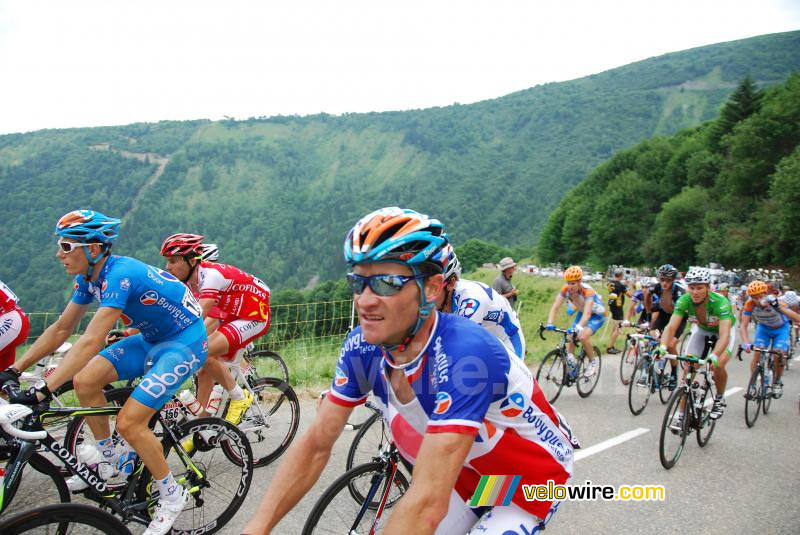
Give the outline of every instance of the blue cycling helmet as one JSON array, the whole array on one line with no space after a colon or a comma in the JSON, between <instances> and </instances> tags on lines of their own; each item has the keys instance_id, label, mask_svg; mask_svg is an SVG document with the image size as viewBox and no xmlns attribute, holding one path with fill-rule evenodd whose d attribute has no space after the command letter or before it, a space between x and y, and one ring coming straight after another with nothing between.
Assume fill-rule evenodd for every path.
<instances>
[{"instance_id":1,"label":"blue cycling helmet","mask_svg":"<svg viewBox=\"0 0 800 535\"><path fill-rule=\"evenodd\" d=\"M448 260L443 250L448 243L443 224L438 220L412 210L395 207L388 207L375 211L360 219L348 234L344 244L344 256L347 263L352 265L382 261L394 261L407 264L413 268L425 264L431 266L441 274Z\"/></svg>"},{"instance_id":2,"label":"blue cycling helmet","mask_svg":"<svg viewBox=\"0 0 800 535\"><path fill-rule=\"evenodd\" d=\"M387 207L375 211L361 218L349 232L344 244L344 256L347 263L353 265L377 262L397 262L409 266L415 275L421 275L423 266L430 268L426 273L442 274L448 262L449 242L442 223L438 220L412 210L395 207ZM420 291L419 315L416 324L409 329L403 342L399 344L381 344L387 353L392 350L405 351L409 343L433 311L436 303L427 301L423 280L419 278L416 281Z\"/></svg>"},{"instance_id":3,"label":"blue cycling helmet","mask_svg":"<svg viewBox=\"0 0 800 535\"><path fill-rule=\"evenodd\" d=\"M109 246L117 237L121 221L91 210L75 210L61 217L55 228L55 234L62 237L70 238L83 243L97 242Z\"/></svg>"}]
</instances>

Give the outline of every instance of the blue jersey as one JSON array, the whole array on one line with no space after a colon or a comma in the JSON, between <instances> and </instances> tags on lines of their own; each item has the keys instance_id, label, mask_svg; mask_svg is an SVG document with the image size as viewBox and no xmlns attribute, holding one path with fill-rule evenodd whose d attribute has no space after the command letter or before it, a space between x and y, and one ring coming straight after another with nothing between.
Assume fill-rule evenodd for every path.
<instances>
[{"instance_id":1,"label":"blue jersey","mask_svg":"<svg viewBox=\"0 0 800 535\"><path fill-rule=\"evenodd\" d=\"M364 402L371 391L387 422L395 443L403 456L414 463L425 433L446 433L470 434L475 437L455 489L462 497L469 498L483 475L500 474L521 474L521 484L546 484L549 478L562 484L572 475L574 449L578 444L565 421L552 406L524 363L508 348L487 330L460 316L437 313L436 322L425 348L414 361L403 366L402 370L416 397L405 405L397 399L387 379L393 365L379 347L367 344L358 327L349 335L343 346L328 399L338 405L353 406ZM525 502L519 495L513 501L527 511L544 518L551 502Z\"/></svg>"},{"instance_id":2,"label":"blue jersey","mask_svg":"<svg viewBox=\"0 0 800 535\"><path fill-rule=\"evenodd\" d=\"M86 281L82 275L76 276L72 301L81 305L89 304L95 299L99 301L99 306L122 309L122 320L125 326L140 330L143 337L147 342L157 342L175 338L201 319L201 310L199 304L187 286L169 273L132 258L121 256L110 256L106 261L97 280L93 282Z\"/></svg>"}]
</instances>

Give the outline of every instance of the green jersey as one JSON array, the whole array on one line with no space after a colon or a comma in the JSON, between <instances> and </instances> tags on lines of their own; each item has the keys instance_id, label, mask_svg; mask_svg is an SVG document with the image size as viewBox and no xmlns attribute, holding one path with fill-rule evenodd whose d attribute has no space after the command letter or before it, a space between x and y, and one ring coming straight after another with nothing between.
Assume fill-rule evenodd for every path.
<instances>
[{"instance_id":1,"label":"green jersey","mask_svg":"<svg viewBox=\"0 0 800 535\"><path fill-rule=\"evenodd\" d=\"M721 320L730 319L732 328L736 321L729 300L720 294L713 292L709 292L709 296L705 302L705 322L701 321L696 312L697 306L692 300L689 293L684 294L676 301L673 315L687 318L689 322L696 323L705 330L717 333L719 332L719 325Z\"/></svg>"}]
</instances>

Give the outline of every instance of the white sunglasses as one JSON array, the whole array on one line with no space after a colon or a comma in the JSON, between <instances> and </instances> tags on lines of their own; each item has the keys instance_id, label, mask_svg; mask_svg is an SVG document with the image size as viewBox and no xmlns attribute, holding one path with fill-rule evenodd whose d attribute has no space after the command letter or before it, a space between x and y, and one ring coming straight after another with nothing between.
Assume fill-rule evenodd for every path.
<instances>
[{"instance_id":1,"label":"white sunglasses","mask_svg":"<svg viewBox=\"0 0 800 535\"><path fill-rule=\"evenodd\" d=\"M66 241L60 240L57 242L61 251L67 254L71 253L74 250L79 247L87 247L93 244L85 243L70 242Z\"/></svg>"}]
</instances>

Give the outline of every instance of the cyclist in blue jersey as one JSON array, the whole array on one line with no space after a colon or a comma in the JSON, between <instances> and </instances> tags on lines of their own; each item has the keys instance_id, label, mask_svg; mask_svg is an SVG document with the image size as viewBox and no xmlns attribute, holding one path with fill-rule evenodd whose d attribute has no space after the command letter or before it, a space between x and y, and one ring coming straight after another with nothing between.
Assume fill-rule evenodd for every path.
<instances>
[{"instance_id":1,"label":"cyclist in blue jersey","mask_svg":"<svg viewBox=\"0 0 800 535\"><path fill-rule=\"evenodd\" d=\"M112 242L117 238L120 221L90 210L78 210L66 214L57 223L55 233L59 238L57 256L68 274L76 276L72 298L57 321L49 326L19 361L16 367L0 374L0 382L6 382L56 349L74 332L93 300L99 300L99 307L86 329L44 385L25 392L6 387L13 402L36 403L50 397L50 392L73 378L75 391L83 406L103 406L106 402L102 386L115 381L143 377L117 417L116 429L135 450L156 481L159 493L158 507L144 535L160 535L167 533L189 499L189 492L175 481L165 459L161 443L147 425L151 418L206 360L208 343L198 303L188 288L170 274L132 258L111 255ZM116 473L116 455L107 416L86 417L102 457L96 468L101 477L108 479ZM103 349L106 336L118 320L140 332ZM72 491L84 490L88 485L74 475L67 483Z\"/></svg>"},{"instance_id":2,"label":"cyclist in blue jersey","mask_svg":"<svg viewBox=\"0 0 800 535\"><path fill-rule=\"evenodd\" d=\"M485 329L458 315L441 313L435 308L444 287L442 274L446 259L443 250L448 242L441 222L416 212L393 207L377 210L358 221L344 242L345 259L353 271L347 275L360 323L350 334L342 347L332 386L307 431L291 445L252 519L242 532L251 535L268 534L314 485L330 457L331 451L352 410L372 393L400 454L414 466L412 486L391 509L391 516L380 524L383 533L464 535L469 534L538 533L559 507L556 501L526 501L520 487L504 495L510 504L486 510L467 506L483 475L508 474L521 484L566 484L573 471L573 451L578 445L565 421L549 403L522 360Z\"/></svg>"}]
</instances>

